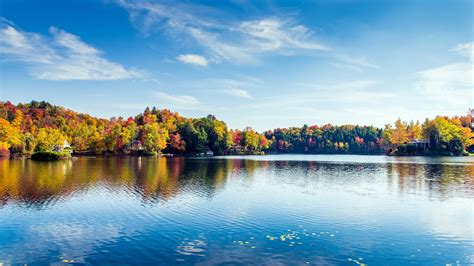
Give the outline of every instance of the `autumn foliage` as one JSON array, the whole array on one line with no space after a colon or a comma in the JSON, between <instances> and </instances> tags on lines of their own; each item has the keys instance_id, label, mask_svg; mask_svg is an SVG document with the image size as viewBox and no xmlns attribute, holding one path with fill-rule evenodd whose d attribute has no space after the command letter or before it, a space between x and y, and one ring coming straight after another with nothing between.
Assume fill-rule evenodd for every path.
<instances>
[{"instance_id":1,"label":"autumn foliage","mask_svg":"<svg viewBox=\"0 0 474 266\"><path fill-rule=\"evenodd\" d=\"M425 140L422 153L459 155L472 146L472 133L470 127L471 120L469 116L453 117L437 117L432 120L427 119L423 124L416 122L407 123L397 119L394 126L388 125L383 129L370 126L344 125L340 126L327 125L280 128L259 133L251 128L230 130L225 123L212 115L202 118L185 118L176 113L166 109L147 108L135 117L102 119L83 114L44 102L34 102L15 105L9 102L0 102L0 156L7 156L11 154L30 154L41 151L51 151L66 142L71 145L76 154L84 153L91 154L131 154L139 152L149 153L196 154L211 151L215 154L305 153L370 154L382 154L388 151L404 151L416 140Z\"/></svg>"}]
</instances>

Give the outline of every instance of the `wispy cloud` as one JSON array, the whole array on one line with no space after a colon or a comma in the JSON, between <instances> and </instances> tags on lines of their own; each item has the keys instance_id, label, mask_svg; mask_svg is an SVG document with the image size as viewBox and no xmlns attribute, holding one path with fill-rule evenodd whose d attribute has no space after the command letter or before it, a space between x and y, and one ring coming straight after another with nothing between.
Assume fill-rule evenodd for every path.
<instances>
[{"instance_id":1,"label":"wispy cloud","mask_svg":"<svg viewBox=\"0 0 474 266\"><path fill-rule=\"evenodd\" d=\"M313 35L304 25L294 25L288 20L283 20L275 18L257 20L241 22L237 29L251 38L247 41L255 43L255 49L263 51L270 51L285 48L294 48L316 50L328 50L327 47L313 40L312 41Z\"/></svg>"},{"instance_id":2,"label":"wispy cloud","mask_svg":"<svg viewBox=\"0 0 474 266\"><path fill-rule=\"evenodd\" d=\"M190 28L186 30L200 45L207 49L208 53L212 54L214 61L219 62L223 60L227 60L232 62L241 63L254 63L258 61L254 53L248 50L250 48L223 40L222 39L219 34L206 31L201 29L195 28Z\"/></svg>"},{"instance_id":3,"label":"wispy cloud","mask_svg":"<svg viewBox=\"0 0 474 266\"><path fill-rule=\"evenodd\" d=\"M373 103L388 100L397 95L394 93L379 91L375 86L378 82L374 80L353 80L351 81L329 84L295 84L296 86L305 88L302 92L276 96L270 96L263 99L257 104L251 104L247 108L255 109L278 108L302 108L318 106L340 106L333 109L343 110L347 106L353 105L362 106L367 105L367 98Z\"/></svg>"},{"instance_id":4,"label":"wispy cloud","mask_svg":"<svg viewBox=\"0 0 474 266\"><path fill-rule=\"evenodd\" d=\"M425 98L442 103L445 108L466 109L472 105L474 80L473 81L474 73L473 42L459 44L449 51L458 53L468 59L454 63L423 70L417 73L417 79L415 83L415 88L417 92Z\"/></svg>"},{"instance_id":5,"label":"wispy cloud","mask_svg":"<svg viewBox=\"0 0 474 266\"><path fill-rule=\"evenodd\" d=\"M283 19L276 17L245 21L233 21L229 19L225 21L214 19L210 14L215 14L221 12L204 6L176 4L172 6L144 0L117 0L118 4L125 8L130 14L131 19L142 31L147 32L155 28L173 31L174 34L179 33L192 38L208 52L216 62L224 60L240 63L253 63L258 61L257 55L273 52L285 55L290 55L296 53L300 50L328 50L329 48L317 41L311 31L303 25L298 24L289 19Z\"/></svg>"},{"instance_id":6,"label":"wispy cloud","mask_svg":"<svg viewBox=\"0 0 474 266\"><path fill-rule=\"evenodd\" d=\"M186 95L180 95L170 94L163 92L154 92L153 94L157 99L160 106L164 106L168 108L179 109L198 109L200 105L200 101L196 98L192 96Z\"/></svg>"},{"instance_id":7,"label":"wispy cloud","mask_svg":"<svg viewBox=\"0 0 474 266\"><path fill-rule=\"evenodd\" d=\"M102 57L102 52L84 42L77 36L51 26L49 30L51 37L46 37L35 33L25 32L18 29L11 23L4 19L0 19L0 54L5 55L5 61L19 61L29 65L30 73L35 78L46 80L110 80L123 79L143 76L145 72L134 69L128 69L117 63L109 61Z\"/></svg>"},{"instance_id":8,"label":"wispy cloud","mask_svg":"<svg viewBox=\"0 0 474 266\"><path fill-rule=\"evenodd\" d=\"M200 80L196 80L193 87L198 90L211 92L212 93L218 93L225 94L236 97L249 99L253 99L253 96L248 91L254 91L260 88L262 84L261 80L253 77L240 75L239 74L238 78L212 78Z\"/></svg>"},{"instance_id":9,"label":"wispy cloud","mask_svg":"<svg viewBox=\"0 0 474 266\"><path fill-rule=\"evenodd\" d=\"M359 56L340 54L335 54L334 56L335 62L331 63L334 67L346 70L357 71L355 72L360 72L364 69L368 68L375 69L379 68L379 66L365 57L363 56Z\"/></svg>"},{"instance_id":10,"label":"wispy cloud","mask_svg":"<svg viewBox=\"0 0 474 266\"><path fill-rule=\"evenodd\" d=\"M184 63L196 65L201 66L207 66L208 64L208 62L206 58L202 56L194 54L181 54L183 55L179 55L176 59Z\"/></svg>"},{"instance_id":11,"label":"wispy cloud","mask_svg":"<svg viewBox=\"0 0 474 266\"><path fill-rule=\"evenodd\" d=\"M463 56L465 56L469 57L471 61L474 61L474 41L471 42L463 43L458 44L456 47L455 47L450 50L450 51L455 52Z\"/></svg>"},{"instance_id":12,"label":"wispy cloud","mask_svg":"<svg viewBox=\"0 0 474 266\"><path fill-rule=\"evenodd\" d=\"M238 97L251 99L252 98L251 96L246 90L237 88L229 88L231 89L227 89L221 90L221 92L229 95Z\"/></svg>"},{"instance_id":13,"label":"wispy cloud","mask_svg":"<svg viewBox=\"0 0 474 266\"><path fill-rule=\"evenodd\" d=\"M261 85L264 81L258 78L250 76L244 75L237 75L237 76L230 78L210 78L202 80L202 85L205 85L210 86L216 88L232 88L239 87L239 88L257 85Z\"/></svg>"},{"instance_id":14,"label":"wispy cloud","mask_svg":"<svg viewBox=\"0 0 474 266\"><path fill-rule=\"evenodd\" d=\"M471 63L457 63L424 70L417 73L418 79L415 84L416 89L424 98L437 100L445 106L450 105L458 106L461 105L467 109L471 104L473 84L473 67Z\"/></svg>"},{"instance_id":15,"label":"wispy cloud","mask_svg":"<svg viewBox=\"0 0 474 266\"><path fill-rule=\"evenodd\" d=\"M387 103L393 102L397 95L395 92L389 92L377 89L380 86L384 86L384 84L376 80L349 80L349 81L334 83L320 83L294 84L295 90L284 94L274 95L259 98L258 103L249 103L243 106L250 114L247 119L254 119L259 120L265 123L272 124L269 128L281 126L300 126L305 123L315 124L334 123L338 124L353 123L353 124L364 123L382 126L386 121L385 112L391 112L396 113L391 106L387 106ZM268 115L264 110L272 110L272 114ZM367 121L367 115L371 118L370 123L361 121ZM266 129L265 126L259 129Z\"/></svg>"}]
</instances>

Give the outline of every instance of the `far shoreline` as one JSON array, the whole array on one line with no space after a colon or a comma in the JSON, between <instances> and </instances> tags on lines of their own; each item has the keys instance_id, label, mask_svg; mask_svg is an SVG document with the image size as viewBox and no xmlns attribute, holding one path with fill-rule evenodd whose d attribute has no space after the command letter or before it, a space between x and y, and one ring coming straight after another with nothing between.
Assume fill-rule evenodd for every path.
<instances>
[{"instance_id":1,"label":"far shoreline","mask_svg":"<svg viewBox=\"0 0 474 266\"><path fill-rule=\"evenodd\" d=\"M82 158L94 159L103 158L124 158L128 157L133 158L133 157L142 158L180 158L191 159L195 158L204 159L222 159L240 157L251 157L280 156L312 156L316 155L331 156L368 156L375 157L379 156L397 158L412 158L416 157L431 158L453 158L474 157L474 154L471 153L467 155L419 155L421 154L413 155L404 155L382 154L363 154L359 153L347 154L325 153L270 153L268 154L237 154L233 155L229 154L225 155L200 156L196 155L176 154L150 155L141 155L119 154L94 154L96 155L88 154L89 155L81 154L74 154L70 157L50 160L36 160L32 158L32 156L21 155L7 156L0 157L0 159L17 160L31 160L39 162L47 162L71 160Z\"/></svg>"}]
</instances>

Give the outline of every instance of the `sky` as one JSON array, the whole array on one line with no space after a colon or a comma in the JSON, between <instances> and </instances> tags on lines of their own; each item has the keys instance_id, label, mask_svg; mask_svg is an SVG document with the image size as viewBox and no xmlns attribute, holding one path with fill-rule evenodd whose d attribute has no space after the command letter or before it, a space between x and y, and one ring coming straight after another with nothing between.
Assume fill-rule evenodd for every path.
<instances>
[{"instance_id":1,"label":"sky","mask_svg":"<svg viewBox=\"0 0 474 266\"><path fill-rule=\"evenodd\" d=\"M0 0L0 101L26 102L43 100L81 112L104 118L134 116L148 107L167 108L189 117L201 117L212 114L232 128L252 127L260 131L274 128L331 123L336 125L351 124L382 126L400 117L404 120L421 120L438 115L465 115L473 105L474 69L474 0L439 1L435 0L365 1L340 0L302 1L249 1L243 0L221 1L83 0L54 1L16 0Z\"/></svg>"}]
</instances>

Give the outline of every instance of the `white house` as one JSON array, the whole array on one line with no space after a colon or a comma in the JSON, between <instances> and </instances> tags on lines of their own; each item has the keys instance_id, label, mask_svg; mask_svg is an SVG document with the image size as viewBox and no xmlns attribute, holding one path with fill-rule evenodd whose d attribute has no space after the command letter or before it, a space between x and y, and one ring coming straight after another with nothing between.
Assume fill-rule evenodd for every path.
<instances>
[{"instance_id":1,"label":"white house","mask_svg":"<svg viewBox=\"0 0 474 266\"><path fill-rule=\"evenodd\" d=\"M64 141L62 144L58 145L57 144L53 150L54 152L58 152L69 151L72 153L72 148L68 142L69 141L65 140Z\"/></svg>"}]
</instances>

